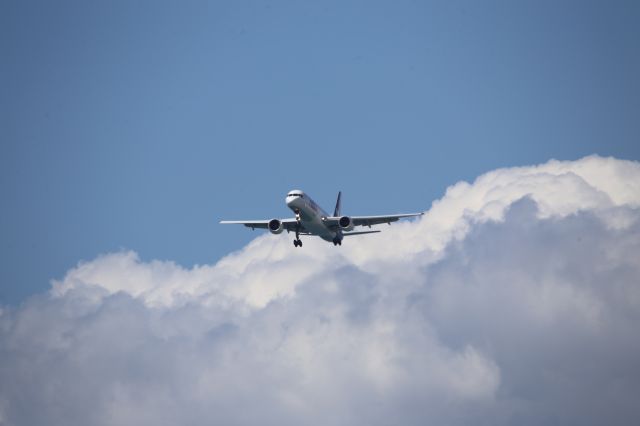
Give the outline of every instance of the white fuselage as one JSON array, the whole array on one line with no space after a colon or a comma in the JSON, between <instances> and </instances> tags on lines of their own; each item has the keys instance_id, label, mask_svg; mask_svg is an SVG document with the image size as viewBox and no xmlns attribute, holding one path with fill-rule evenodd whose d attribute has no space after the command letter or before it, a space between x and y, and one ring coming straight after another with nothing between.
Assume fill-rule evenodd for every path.
<instances>
[{"instance_id":1,"label":"white fuselage","mask_svg":"<svg viewBox=\"0 0 640 426\"><path fill-rule=\"evenodd\" d=\"M333 231L326 226L323 219L329 216L324 210L307 195L303 192L298 190L294 190L289 192L285 200L288 207L298 216L299 215L301 223L307 232L314 234L327 241L331 242L340 232Z\"/></svg>"}]
</instances>

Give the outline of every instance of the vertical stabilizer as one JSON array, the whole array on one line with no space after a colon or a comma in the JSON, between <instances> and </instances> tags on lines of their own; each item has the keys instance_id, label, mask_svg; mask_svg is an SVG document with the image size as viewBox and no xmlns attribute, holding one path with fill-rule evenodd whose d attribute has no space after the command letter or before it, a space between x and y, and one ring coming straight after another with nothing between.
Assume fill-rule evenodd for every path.
<instances>
[{"instance_id":1,"label":"vertical stabilizer","mask_svg":"<svg viewBox=\"0 0 640 426\"><path fill-rule=\"evenodd\" d=\"M341 191L339 191L337 199L336 204L334 211L334 217L337 217L341 215Z\"/></svg>"}]
</instances>

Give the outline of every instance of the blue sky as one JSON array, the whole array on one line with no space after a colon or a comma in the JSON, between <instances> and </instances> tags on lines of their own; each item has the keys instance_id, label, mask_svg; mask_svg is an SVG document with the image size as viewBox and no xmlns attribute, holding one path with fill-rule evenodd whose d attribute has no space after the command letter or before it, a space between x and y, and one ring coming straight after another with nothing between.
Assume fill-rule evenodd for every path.
<instances>
[{"instance_id":1,"label":"blue sky","mask_svg":"<svg viewBox=\"0 0 640 426\"><path fill-rule=\"evenodd\" d=\"M220 226L218 220L287 216L283 198L289 189L301 187L329 210L339 189L344 193L343 210L357 215L425 210L452 184L498 167L540 163L552 158L575 159L591 153L640 160L640 28L640 5L636 2L316 2L35 2L7 1L0 8L0 193L3 201L0 216L0 303L14 304L46 288L80 260L123 248L136 250L143 259L170 259L184 265L211 263L259 235L241 228Z\"/></svg>"}]
</instances>

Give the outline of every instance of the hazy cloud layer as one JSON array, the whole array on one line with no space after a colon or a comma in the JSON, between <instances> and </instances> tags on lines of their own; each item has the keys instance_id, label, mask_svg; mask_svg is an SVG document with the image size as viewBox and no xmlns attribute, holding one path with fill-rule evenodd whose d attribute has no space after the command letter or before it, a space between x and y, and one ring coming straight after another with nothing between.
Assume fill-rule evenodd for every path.
<instances>
[{"instance_id":1,"label":"hazy cloud layer","mask_svg":"<svg viewBox=\"0 0 640 426\"><path fill-rule=\"evenodd\" d=\"M0 424L96 425L135 424L383 424L634 424L640 422L640 169L638 163L593 156L572 162L551 161L540 166L500 169L481 176L472 184L462 182L450 187L419 221L384 227L382 234L348 239L341 248L308 237L302 249L293 248L291 237L264 235L215 264L186 269L167 261L141 262L134 252L112 253L78 265L52 286L50 293L31 298L21 306L0 311Z\"/></svg>"}]
</instances>

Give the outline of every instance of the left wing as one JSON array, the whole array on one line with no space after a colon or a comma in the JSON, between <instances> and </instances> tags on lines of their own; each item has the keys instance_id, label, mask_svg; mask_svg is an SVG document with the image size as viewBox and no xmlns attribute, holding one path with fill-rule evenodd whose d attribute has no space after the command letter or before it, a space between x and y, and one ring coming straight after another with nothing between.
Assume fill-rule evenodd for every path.
<instances>
[{"instance_id":1,"label":"left wing","mask_svg":"<svg viewBox=\"0 0 640 426\"><path fill-rule=\"evenodd\" d=\"M241 224L247 227L254 229L268 229L268 225L271 220L259 220L237 221L228 221L224 220L219 222L222 224ZM282 223L284 230L289 231L295 231L296 229L297 220L294 217L289 219L279 219ZM303 225L301 223L300 228L300 232L306 232Z\"/></svg>"},{"instance_id":2,"label":"left wing","mask_svg":"<svg viewBox=\"0 0 640 426\"><path fill-rule=\"evenodd\" d=\"M349 216L353 222L354 226L369 226L378 224L395 222L402 218L415 217L425 215L422 211L421 213L398 214L392 215L364 216ZM330 217L322 218L326 225L330 227L335 227L339 226L340 217L333 216L335 217Z\"/></svg>"}]
</instances>

